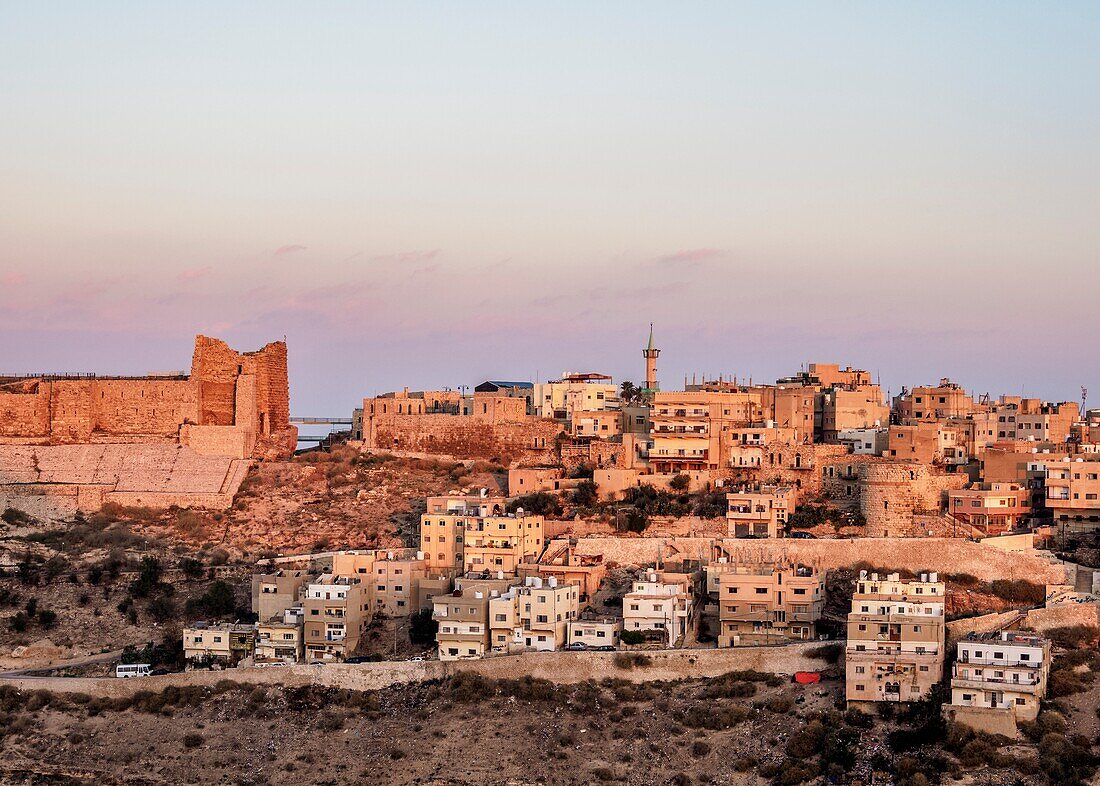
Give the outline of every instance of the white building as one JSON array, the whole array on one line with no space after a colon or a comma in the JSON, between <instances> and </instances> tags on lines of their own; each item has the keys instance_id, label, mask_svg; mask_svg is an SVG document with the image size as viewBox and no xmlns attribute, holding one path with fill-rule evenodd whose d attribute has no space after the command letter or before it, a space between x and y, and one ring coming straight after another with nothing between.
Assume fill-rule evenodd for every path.
<instances>
[{"instance_id":1,"label":"white building","mask_svg":"<svg viewBox=\"0 0 1100 786\"><path fill-rule=\"evenodd\" d=\"M1046 690L1051 656L1051 642L1037 634L1017 631L1001 631L985 634L972 634L957 644L957 659L953 667L951 704L946 708L949 717L985 731L1013 736L1019 721L1036 719Z\"/></svg>"},{"instance_id":2,"label":"white building","mask_svg":"<svg viewBox=\"0 0 1100 786\"><path fill-rule=\"evenodd\" d=\"M623 631L663 631L665 643L670 647L685 636L694 617L694 599L689 579L670 581L659 579L657 573L648 573L645 579L633 582L631 591L623 597Z\"/></svg>"}]
</instances>

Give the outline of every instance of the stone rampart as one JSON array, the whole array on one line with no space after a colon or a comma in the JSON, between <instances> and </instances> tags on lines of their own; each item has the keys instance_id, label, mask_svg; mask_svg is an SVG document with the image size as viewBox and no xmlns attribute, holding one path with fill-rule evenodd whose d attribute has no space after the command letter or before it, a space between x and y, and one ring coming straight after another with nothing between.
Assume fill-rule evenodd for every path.
<instances>
[{"instance_id":1,"label":"stone rampart","mask_svg":"<svg viewBox=\"0 0 1100 786\"><path fill-rule=\"evenodd\" d=\"M498 461L506 465L527 466L558 463L556 439L563 430L561 425L551 420L527 417L521 422L494 422L470 416L443 414L375 414L364 424L364 444L366 448L433 454Z\"/></svg>"}]
</instances>

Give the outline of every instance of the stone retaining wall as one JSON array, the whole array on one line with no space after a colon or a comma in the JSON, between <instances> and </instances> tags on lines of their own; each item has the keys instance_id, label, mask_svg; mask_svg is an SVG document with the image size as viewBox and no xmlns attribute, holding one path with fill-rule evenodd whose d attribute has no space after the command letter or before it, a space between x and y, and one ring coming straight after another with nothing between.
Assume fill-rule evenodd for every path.
<instances>
[{"instance_id":1,"label":"stone retaining wall","mask_svg":"<svg viewBox=\"0 0 1100 786\"><path fill-rule=\"evenodd\" d=\"M827 664L822 660L810 658L804 653L816 643L802 643L788 646L721 649L644 651L653 660L650 666L628 669L615 666L616 653L590 652L533 653L456 662L391 662L274 668L243 668L220 671L198 671L154 677L125 679L111 678L0 678L0 684L25 689L115 697L131 695L139 690L161 690L169 686L211 686L223 679L244 683L287 686L316 685L357 690L375 690L398 684L443 678L461 671L475 672L490 678L514 678L526 675L565 684L615 677L636 682L717 676L730 671L746 669L782 674L823 669Z\"/></svg>"}]
</instances>

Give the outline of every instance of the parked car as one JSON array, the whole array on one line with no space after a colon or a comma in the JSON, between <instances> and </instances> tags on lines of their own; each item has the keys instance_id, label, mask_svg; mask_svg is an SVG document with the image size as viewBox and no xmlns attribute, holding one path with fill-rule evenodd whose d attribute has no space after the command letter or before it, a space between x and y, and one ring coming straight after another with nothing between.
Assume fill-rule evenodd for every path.
<instances>
[{"instance_id":1,"label":"parked car","mask_svg":"<svg viewBox=\"0 0 1100 786\"><path fill-rule=\"evenodd\" d=\"M790 534L790 538L799 539L814 539L817 537L811 533L803 531L795 531Z\"/></svg>"},{"instance_id":2,"label":"parked car","mask_svg":"<svg viewBox=\"0 0 1100 786\"><path fill-rule=\"evenodd\" d=\"M595 651L604 652L615 651L617 648L611 645L599 645L594 648Z\"/></svg>"},{"instance_id":3,"label":"parked car","mask_svg":"<svg viewBox=\"0 0 1100 786\"><path fill-rule=\"evenodd\" d=\"M587 650L589 646L584 643L580 642L575 642L565 646L564 649L568 651L580 651Z\"/></svg>"}]
</instances>

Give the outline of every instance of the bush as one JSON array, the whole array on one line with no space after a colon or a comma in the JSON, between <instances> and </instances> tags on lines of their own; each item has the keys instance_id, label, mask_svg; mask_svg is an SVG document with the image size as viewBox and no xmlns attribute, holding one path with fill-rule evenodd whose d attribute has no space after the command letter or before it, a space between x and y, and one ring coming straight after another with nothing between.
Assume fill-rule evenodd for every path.
<instances>
[{"instance_id":1,"label":"bush","mask_svg":"<svg viewBox=\"0 0 1100 786\"><path fill-rule=\"evenodd\" d=\"M189 733L183 737L183 745L187 748L191 749L196 748L202 745L204 741L203 735L196 733Z\"/></svg>"},{"instance_id":2,"label":"bush","mask_svg":"<svg viewBox=\"0 0 1100 786\"><path fill-rule=\"evenodd\" d=\"M622 643L629 645L636 645L644 643L646 639L645 635L640 631L622 631L620 638Z\"/></svg>"},{"instance_id":3,"label":"bush","mask_svg":"<svg viewBox=\"0 0 1100 786\"><path fill-rule=\"evenodd\" d=\"M1024 579L1013 580L999 579L990 583L990 592L998 597L1011 602L1034 605L1042 605L1046 599L1046 590L1044 585L1034 583Z\"/></svg>"},{"instance_id":4,"label":"bush","mask_svg":"<svg viewBox=\"0 0 1100 786\"><path fill-rule=\"evenodd\" d=\"M631 670L635 668L645 668L652 664L652 660L649 656L638 653L619 653L614 656L613 662L616 668L627 670Z\"/></svg>"},{"instance_id":5,"label":"bush","mask_svg":"<svg viewBox=\"0 0 1100 786\"><path fill-rule=\"evenodd\" d=\"M20 526L32 524L35 520L23 511L17 508L7 507L0 516L0 520L12 526Z\"/></svg>"},{"instance_id":6,"label":"bush","mask_svg":"<svg viewBox=\"0 0 1100 786\"><path fill-rule=\"evenodd\" d=\"M560 500L556 495L545 492L538 492L511 499L506 505L507 513L513 513L522 508L525 513L547 516L560 516L563 511Z\"/></svg>"},{"instance_id":7,"label":"bush","mask_svg":"<svg viewBox=\"0 0 1100 786\"><path fill-rule=\"evenodd\" d=\"M179 563L179 567L186 578L194 580L200 578L203 573L203 565L201 561L190 557L183 557Z\"/></svg>"},{"instance_id":8,"label":"bush","mask_svg":"<svg viewBox=\"0 0 1100 786\"><path fill-rule=\"evenodd\" d=\"M590 479L586 479L581 481L574 490L572 494L572 503L579 507L590 507L596 504L598 500L598 492L596 484Z\"/></svg>"},{"instance_id":9,"label":"bush","mask_svg":"<svg viewBox=\"0 0 1100 786\"><path fill-rule=\"evenodd\" d=\"M670 480L669 485L672 490L683 492L683 491L687 491L690 486L691 480L689 474L679 473Z\"/></svg>"},{"instance_id":10,"label":"bush","mask_svg":"<svg viewBox=\"0 0 1100 786\"><path fill-rule=\"evenodd\" d=\"M1100 630L1096 626L1084 625L1074 625L1054 628L1046 631L1045 635L1058 645L1066 649L1074 649L1079 647L1083 644L1095 640L1100 634Z\"/></svg>"},{"instance_id":11,"label":"bush","mask_svg":"<svg viewBox=\"0 0 1100 786\"><path fill-rule=\"evenodd\" d=\"M232 587L224 581L219 580L212 583L204 594L190 600L187 604L187 612L197 614L213 617L233 615L236 609L236 604Z\"/></svg>"},{"instance_id":12,"label":"bush","mask_svg":"<svg viewBox=\"0 0 1100 786\"><path fill-rule=\"evenodd\" d=\"M27 614L21 611L9 618L9 628L16 633L21 633L26 631L29 621Z\"/></svg>"},{"instance_id":13,"label":"bush","mask_svg":"<svg viewBox=\"0 0 1100 786\"><path fill-rule=\"evenodd\" d=\"M696 757L703 757L707 755L711 752L711 746L706 742L702 740L696 740L692 746L692 754Z\"/></svg>"},{"instance_id":14,"label":"bush","mask_svg":"<svg viewBox=\"0 0 1100 786\"><path fill-rule=\"evenodd\" d=\"M57 617L56 613L51 610L40 610L37 615L39 624L48 629L53 627L56 623Z\"/></svg>"},{"instance_id":15,"label":"bush","mask_svg":"<svg viewBox=\"0 0 1100 786\"><path fill-rule=\"evenodd\" d=\"M425 608L410 617L409 636L411 643L420 646L428 646L435 643L438 629L438 622L433 618L431 608Z\"/></svg>"}]
</instances>

